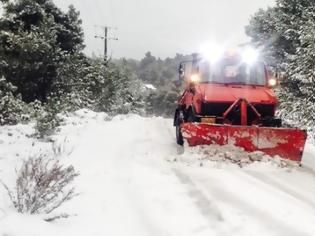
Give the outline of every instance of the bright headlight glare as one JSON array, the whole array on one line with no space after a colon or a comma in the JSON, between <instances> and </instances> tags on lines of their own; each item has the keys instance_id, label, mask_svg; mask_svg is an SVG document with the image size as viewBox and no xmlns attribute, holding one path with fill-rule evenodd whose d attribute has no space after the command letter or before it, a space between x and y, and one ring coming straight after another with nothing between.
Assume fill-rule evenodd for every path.
<instances>
[{"instance_id":1,"label":"bright headlight glare","mask_svg":"<svg viewBox=\"0 0 315 236\"><path fill-rule=\"evenodd\" d=\"M270 78L268 81L268 85L271 87L275 87L277 84L277 80L274 78Z\"/></svg>"},{"instance_id":2,"label":"bright headlight glare","mask_svg":"<svg viewBox=\"0 0 315 236\"><path fill-rule=\"evenodd\" d=\"M193 74L190 79L190 81L196 83L194 82L199 82L200 80L200 76L196 74Z\"/></svg>"},{"instance_id":3,"label":"bright headlight glare","mask_svg":"<svg viewBox=\"0 0 315 236\"><path fill-rule=\"evenodd\" d=\"M259 56L259 55L258 51L252 48L248 48L244 50L242 54L242 58L244 62L248 64L252 64L256 62Z\"/></svg>"},{"instance_id":4,"label":"bright headlight glare","mask_svg":"<svg viewBox=\"0 0 315 236\"><path fill-rule=\"evenodd\" d=\"M200 49L200 53L202 54L205 59L212 63L214 63L218 61L223 57L224 53L224 48L221 46L216 44L210 43L206 44L204 44Z\"/></svg>"}]
</instances>

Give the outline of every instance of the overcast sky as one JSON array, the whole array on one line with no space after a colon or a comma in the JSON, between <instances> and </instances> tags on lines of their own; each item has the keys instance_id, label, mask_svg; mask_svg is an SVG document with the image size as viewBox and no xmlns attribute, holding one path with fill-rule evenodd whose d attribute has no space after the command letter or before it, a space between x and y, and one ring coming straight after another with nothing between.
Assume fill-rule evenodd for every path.
<instances>
[{"instance_id":1,"label":"overcast sky","mask_svg":"<svg viewBox=\"0 0 315 236\"><path fill-rule=\"evenodd\" d=\"M145 52L150 51L156 56L161 57L174 56L176 52L189 54L199 49L200 45L208 41L215 41L228 43L232 45L248 41L244 32L244 27L248 22L249 17L260 8L265 8L269 5L273 4L274 0L55 0L55 3L62 8L66 9L68 5L72 4L80 11L85 33L85 38L87 47L86 52L91 55L92 51L97 55L103 54L103 45L102 41L94 38L95 34L101 34L103 29L94 27L94 25L103 25L116 26L118 30L110 32L110 35L119 37L119 41L110 41L109 47L109 51L115 58L120 57L142 58Z\"/></svg>"}]
</instances>

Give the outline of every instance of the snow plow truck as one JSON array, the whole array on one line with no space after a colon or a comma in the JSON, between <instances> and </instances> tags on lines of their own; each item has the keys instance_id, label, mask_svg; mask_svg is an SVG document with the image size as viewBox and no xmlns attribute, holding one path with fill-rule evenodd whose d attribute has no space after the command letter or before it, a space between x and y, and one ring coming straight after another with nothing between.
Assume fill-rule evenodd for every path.
<instances>
[{"instance_id":1,"label":"snow plow truck","mask_svg":"<svg viewBox=\"0 0 315 236\"><path fill-rule=\"evenodd\" d=\"M192 60L181 62L179 69L179 80L185 84L185 89L178 101L178 106L175 112L174 123L176 130L176 140L178 145L183 145L185 139L190 146L218 144L216 145L234 145L242 148L248 152L260 151L272 157L277 156L300 164L307 136L306 131L295 128L287 128L282 126L281 120L275 116L278 101L273 89L278 83L279 77L274 74L264 62L260 60L253 50L245 51L237 51L225 52L220 55L214 55L207 57L200 54L193 54Z\"/></svg>"}]
</instances>

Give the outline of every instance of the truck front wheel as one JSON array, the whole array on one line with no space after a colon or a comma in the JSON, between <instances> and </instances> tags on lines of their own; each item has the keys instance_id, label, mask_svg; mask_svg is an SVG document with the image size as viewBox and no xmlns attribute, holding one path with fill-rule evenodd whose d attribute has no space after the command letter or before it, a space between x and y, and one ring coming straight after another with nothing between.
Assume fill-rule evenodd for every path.
<instances>
[{"instance_id":1,"label":"truck front wheel","mask_svg":"<svg viewBox=\"0 0 315 236\"><path fill-rule=\"evenodd\" d=\"M176 119L176 141L178 145L183 146L184 142L182 134L181 129L180 127L183 122L183 118L181 117L181 113L178 113Z\"/></svg>"}]
</instances>

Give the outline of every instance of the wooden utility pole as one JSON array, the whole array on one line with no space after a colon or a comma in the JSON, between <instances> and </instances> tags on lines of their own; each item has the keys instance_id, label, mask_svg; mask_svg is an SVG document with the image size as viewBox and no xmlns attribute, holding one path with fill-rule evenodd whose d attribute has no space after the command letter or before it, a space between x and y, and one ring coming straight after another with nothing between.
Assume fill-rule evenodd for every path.
<instances>
[{"instance_id":1,"label":"wooden utility pole","mask_svg":"<svg viewBox=\"0 0 315 236\"><path fill-rule=\"evenodd\" d=\"M108 34L109 30L115 30L118 28L106 26L97 26L100 27L104 30L104 36L96 35L95 34L95 38L96 38L104 40L104 61L107 62L108 60L108 40L118 40L118 38L116 37L108 37Z\"/></svg>"}]
</instances>

